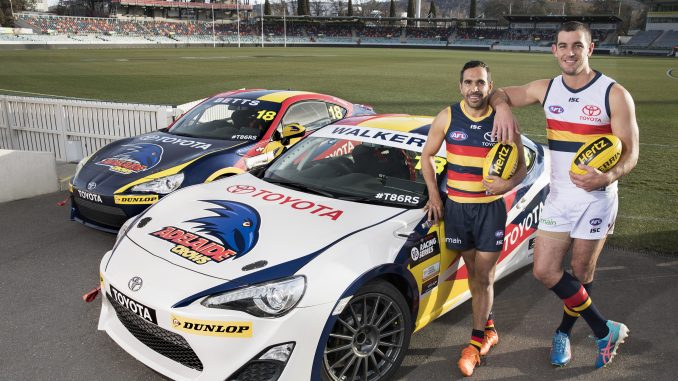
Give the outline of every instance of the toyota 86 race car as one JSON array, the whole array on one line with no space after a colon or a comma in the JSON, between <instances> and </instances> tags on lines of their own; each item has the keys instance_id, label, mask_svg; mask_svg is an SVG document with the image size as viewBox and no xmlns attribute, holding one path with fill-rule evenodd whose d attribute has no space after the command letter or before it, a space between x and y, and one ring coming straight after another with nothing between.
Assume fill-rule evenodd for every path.
<instances>
[{"instance_id":1,"label":"toyota 86 race car","mask_svg":"<svg viewBox=\"0 0 678 381\"><path fill-rule=\"evenodd\" d=\"M375 113L367 106L357 105L332 96L307 92L251 89L221 93L200 103L178 119L171 126L154 132L119 140L109 144L81 161L70 184L72 219L102 230L115 231L129 218L136 215L168 193L185 186L211 181L247 170L246 158L268 152L271 159L277 148L294 144L307 132L349 116ZM282 134L284 126L300 125L304 128L288 129L289 135Z\"/></svg>"},{"instance_id":2,"label":"toyota 86 race car","mask_svg":"<svg viewBox=\"0 0 678 381\"><path fill-rule=\"evenodd\" d=\"M102 304L98 328L107 332L122 348L154 370L178 380L387 380L397 370L408 348L411 334L470 298L467 271L459 252L446 249L443 221L437 224L428 221L423 208L427 201L427 190L420 169L421 154L432 118L401 115L377 115L345 119L316 131L283 153L267 167L219 181L189 187L170 194L120 228L114 248L105 254L100 265ZM533 241L543 200L548 191L547 160L542 147L523 137L529 173L522 183L504 196L508 214L503 247L495 277L500 278L532 262ZM442 197L446 187L446 155L444 145L435 159Z\"/></svg>"}]
</instances>

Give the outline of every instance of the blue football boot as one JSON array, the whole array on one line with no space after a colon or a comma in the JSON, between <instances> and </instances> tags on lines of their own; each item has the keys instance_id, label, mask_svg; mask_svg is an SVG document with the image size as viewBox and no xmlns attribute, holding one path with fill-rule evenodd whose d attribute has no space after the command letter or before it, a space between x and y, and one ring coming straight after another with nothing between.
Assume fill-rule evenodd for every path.
<instances>
[{"instance_id":1,"label":"blue football boot","mask_svg":"<svg viewBox=\"0 0 678 381\"><path fill-rule=\"evenodd\" d=\"M608 320L606 324L609 330L609 332L607 336L601 339L595 340L598 348L598 353L596 358L595 367L598 368L604 367L613 359L616 354L617 349L624 341L628 336L629 330L627 326L621 323Z\"/></svg>"},{"instance_id":2,"label":"blue football boot","mask_svg":"<svg viewBox=\"0 0 678 381\"><path fill-rule=\"evenodd\" d=\"M550 358L551 364L557 366L562 367L568 364L571 359L571 355L570 340L568 335L557 330L552 340L552 345L550 353Z\"/></svg>"}]
</instances>

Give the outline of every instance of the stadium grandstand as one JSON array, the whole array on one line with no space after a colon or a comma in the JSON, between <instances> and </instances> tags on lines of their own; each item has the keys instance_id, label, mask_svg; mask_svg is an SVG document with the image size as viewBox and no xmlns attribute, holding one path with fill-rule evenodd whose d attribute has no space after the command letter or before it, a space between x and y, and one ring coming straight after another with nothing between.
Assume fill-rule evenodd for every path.
<instances>
[{"instance_id":1,"label":"stadium grandstand","mask_svg":"<svg viewBox=\"0 0 678 381\"><path fill-rule=\"evenodd\" d=\"M654 1L646 17L646 21L645 30L637 32L621 46L622 54L648 55L671 55L678 58L678 1Z\"/></svg>"},{"instance_id":2,"label":"stadium grandstand","mask_svg":"<svg viewBox=\"0 0 678 381\"><path fill-rule=\"evenodd\" d=\"M620 38L619 30L622 20L615 15L560 16L508 15L502 20L437 18L415 19L379 17L350 17L266 16L262 18L255 13L251 5L238 2L212 3L179 3L172 1L146 0L112 0L111 17L105 18L66 16L27 12L15 14L17 29L2 28L0 35L0 46L48 44L95 47L102 44L120 44L128 46L167 44L178 46L197 45L227 46L236 44L301 45L338 45L440 47L444 48L519 51L550 51L554 31L564 22L574 20L585 22L591 27L597 53L610 54L648 54L669 55L678 45L678 10L662 10L648 13L646 30L640 31L630 38ZM212 18L212 6L215 14Z\"/></svg>"}]
</instances>

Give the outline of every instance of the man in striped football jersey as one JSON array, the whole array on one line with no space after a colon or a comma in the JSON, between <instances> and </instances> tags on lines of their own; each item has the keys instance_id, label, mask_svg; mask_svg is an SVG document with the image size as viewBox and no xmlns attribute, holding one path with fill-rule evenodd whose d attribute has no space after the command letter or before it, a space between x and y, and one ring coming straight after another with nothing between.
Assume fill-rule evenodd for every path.
<instances>
[{"instance_id":1,"label":"man in striped football jersey","mask_svg":"<svg viewBox=\"0 0 678 381\"><path fill-rule=\"evenodd\" d=\"M472 296L473 326L470 343L463 350L457 365L464 376L471 376L475 367L480 364L480 356L488 353L491 347L497 344L498 338L491 311L493 302L493 286L496 264L503 246L503 239L508 211L501 195L518 185L526 175L525 162L522 143L519 135L515 134L515 142L518 148L519 156L516 172L508 181L496 176L482 177L484 159L496 142L491 136L494 112L487 102L493 86L489 67L481 61L470 61L461 69L459 86L463 100L442 110L433 121L422 154L422 172L427 185L429 198L426 208L429 219L438 223L444 215L446 244L449 249L460 251L468 271L469 288ZM434 158L444 141L446 145L447 155L447 195L444 208L437 186L434 169Z\"/></svg>"},{"instance_id":2,"label":"man in striped football jersey","mask_svg":"<svg viewBox=\"0 0 678 381\"><path fill-rule=\"evenodd\" d=\"M593 302L590 295L597 260L608 234L612 234L617 212L617 180L628 173L635 167L638 157L638 130L633 99L627 91L613 80L590 67L589 60L594 48L589 28L581 22L566 22L558 30L552 52L558 63L562 73L554 79L538 80L525 85L498 89L491 97L491 103L497 110L493 132L499 140L508 139L519 130L509 107L520 107L541 103L547 119L547 135L551 161L551 180L550 191L540 217L534 256L534 276L565 302L563 316L552 340L550 360L553 365L564 366L571 360L570 332L578 316L583 316L597 338L598 353L595 362L597 368L605 366L615 355L618 347L628 335L628 329L624 324L605 319ZM622 154L617 164L605 173L580 163L579 168L585 170L585 174L575 174L570 171L573 156L585 141L606 134L614 134L622 141ZM566 254L572 248L572 274L564 271L563 264Z\"/></svg>"}]
</instances>

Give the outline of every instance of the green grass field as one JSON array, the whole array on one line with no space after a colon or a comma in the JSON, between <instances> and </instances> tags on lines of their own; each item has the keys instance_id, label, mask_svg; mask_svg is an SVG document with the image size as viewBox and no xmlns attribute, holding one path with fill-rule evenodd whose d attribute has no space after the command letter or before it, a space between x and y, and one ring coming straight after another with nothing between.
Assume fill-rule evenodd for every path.
<instances>
[{"instance_id":1,"label":"green grass field","mask_svg":"<svg viewBox=\"0 0 678 381\"><path fill-rule=\"evenodd\" d=\"M465 61L481 59L490 65L496 86L516 85L559 74L559 70L551 54L537 54L405 49L335 48L219 48L215 49L133 49L0 51L0 93L10 90L124 102L179 104L205 97L224 90L246 87L310 90L332 94L354 102L373 105L378 112L434 115L448 104L459 100L458 72ZM678 81L665 73L672 68L678 69L678 59L594 56L592 66L610 76L627 88L635 99L641 138L640 159L634 172L620 181L620 210L615 233L609 240L612 245L644 250L678 253L678 166L672 163L673 155L678 155ZM539 106L515 111L525 134L539 142L545 142L544 116Z\"/></svg>"}]
</instances>

